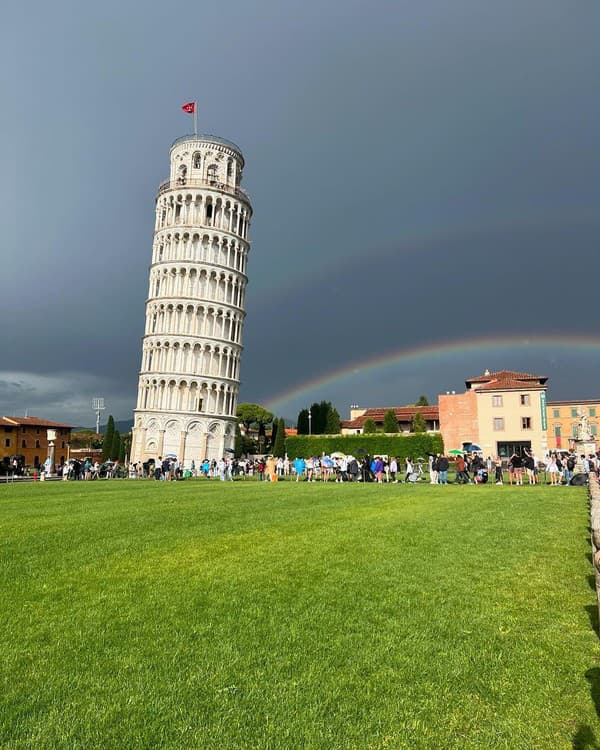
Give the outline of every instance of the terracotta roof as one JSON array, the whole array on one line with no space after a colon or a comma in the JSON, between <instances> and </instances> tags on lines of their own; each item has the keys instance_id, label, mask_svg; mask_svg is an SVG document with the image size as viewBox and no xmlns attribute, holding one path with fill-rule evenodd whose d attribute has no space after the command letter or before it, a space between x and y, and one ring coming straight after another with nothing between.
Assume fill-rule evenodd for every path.
<instances>
[{"instance_id":1,"label":"terracotta roof","mask_svg":"<svg viewBox=\"0 0 600 750\"><path fill-rule=\"evenodd\" d=\"M464 382L468 389L475 385L478 387L474 390L505 390L529 388L536 387L543 387L548 379L547 376L542 376L533 374L507 370L492 372L487 371L482 375L478 377L468 379Z\"/></svg>"},{"instance_id":2,"label":"terracotta roof","mask_svg":"<svg viewBox=\"0 0 600 750\"><path fill-rule=\"evenodd\" d=\"M410 422L416 413L421 413L425 420L434 421L439 421L439 410L438 406L432 405L427 406L408 406L402 407L370 408L366 409L365 413L357 417L353 420L341 420L341 426L345 428L362 428L366 419L371 419L376 423L383 423L386 412L391 411L395 413L398 422Z\"/></svg>"},{"instance_id":3,"label":"terracotta roof","mask_svg":"<svg viewBox=\"0 0 600 750\"><path fill-rule=\"evenodd\" d=\"M507 380L513 380L528 381L532 380L537 381L541 380L546 381L547 377L529 373L524 373L516 371L504 370L491 372L488 371L480 376L468 379L464 382L469 383L473 383L486 382L492 380L500 381Z\"/></svg>"},{"instance_id":4,"label":"terracotta roof","mask_svg":"<svg viewBox=\"0 0 600 750\"><path fill-rule=\"evenodd\" d=\"M30 417L2 416L0 419L0 426L34 426L54 428L72 429L72 426L67 424L59 423L35 417Z\"/></svg>"}]
</instances>

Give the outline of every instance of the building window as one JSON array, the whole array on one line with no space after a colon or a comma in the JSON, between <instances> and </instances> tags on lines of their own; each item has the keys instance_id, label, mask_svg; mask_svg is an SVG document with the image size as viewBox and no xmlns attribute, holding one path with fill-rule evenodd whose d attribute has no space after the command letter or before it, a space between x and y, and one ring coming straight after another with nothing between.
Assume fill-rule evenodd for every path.
<instances>
[{"instance_id":1,"label":"building window","mask_svg":"<svg viewBox=\"0 0 600 750\"><path fill-rule=\"evenodd\" d=\"M503 405L503 397L500 395L494 395L496 396L492 396L492 406L495 407L502 407Z\"/></svg>"},{"instance_id":2,"label":"building window","mask_svg":"<svg viewBox=\"0 0 600 750\"><path fill-rule=\"evenodd\" d=\"M553 409L553 417L555 418L559 418L560 416L560 409Z\"/></svg>"},{"instance_id":3,"label":"building window","mask_svg":"<svg viewBox=\"0 0 600 750\"><path fill-rule=\"evenodd\" d=\"M578 412L577 408L571 408L571 417L575 418L578 416Z\"/></svg>"},{"instance_id":4,"label":"building window","mask_svg":"<svg viewBox=\"0 0 600 750\"><path fill-rule=\"evenodd\" d=\"M61 446L62 450L63 449L66 447L65 442L66 441L62 441Z\"/></svg>"},{"instance_id":5,"label":"building window","mask_svg":"<svg viewBox=\"0 0 600 750\"><path fill-rule=\"evenodd\" d=\"M11 433L13 429L12 427L5 427L5 433Z\"/></svg>"},{"instance_id":6,"label":"building window","mask_svg":"<svg viewBox=\"0 0 600 750\"><path fill-rule=\"evenodd\" d=\"M561 437L561 425L555 425L554 428L554 436L557 437Z\"/></svg>"},{"instance_id":7,"label":"building window","mask_svg":"<svg viewBox=\"0 0 600 750\"><path fill-rule=\"evenodd\" d=\"M40 448L40 442L41 441L37 440L35 442L35 448Z\"/></svg>"},{"instance_id":8,"label":"building window","mask_svg":"<svg viewBox=\"0 0 600 750\"><path fill-rule=\"evenodd\" d=\"M27 443L26 440L22 440L21 445L22 448L26 448L27 447Z\"/></svg>"},{"instance_id":9,"label":"building window","mask_svg":"<svg viewBox=\"0 0 600 750\"><path fill-rule=\"evenodd\" d=\"M11 442L10 438L6 438L5 441L5 447L9 448L10 446L11 448Z\"/></svg>"},{"instance_id":10,"label":"building window","mask_svg":"<svg viewBox=\"0 0 600 750\"><path fill-rule=\"evenodd\" d=\"M595 417L596 415L596 408L594 407L590 407L589 410L589 416L591 417Z\"/></svg>"},{"instance_id":11,"label":"building window","mask_svg":"<svg viewBox=\"0 0 600 750\"><path fill-rule=\"evenodd\" d=\"M530 394L521 394L520 397L520 405L523 406L530 406Z\"/></svg>"},{"instance_id":12,"label":"building window","mask_svg":"<svg viewBox=\"0 0 600 750\"><path fill-rule=\"evenodd\" d=\"M37 427L35 432L37 433L35 434L40 434L40 429L41 428Z\"/></svg>"},{"instance_id":13,"label":"building window","mask_svg":"<svg viewBox=\"0 0 600 750\"><path fill-rule=\"evenodd\" d=\"M493 427L494 431L503 431L504 429L504 418L494 418L493 421Z\"/></svg>"},{"instance_id":14,"label":"building window","mask_svg":"<svg viewBox=\"0 0 600 750\"><path fill-rule=\"evenodd\" d=\"M597 435L597 426L596 424L592 424L590 428L591 432L592 435L595 436Z\"/></svg>"},{"instance_id":15,"label":"building window","mask_svg":"<svg viewBox=\"0 0 600 750\"><path fill-rule=\"evenodd\" d=\"M521 417L521 429L526 430L528 430L532 429L531 418L532 417Z\"/></svg>"},{"instance_id":16,"label":"building window","mask_svg":"<svg viewBox=\"0 0 600 750\"><path fill-rule=\"evenodd\" d=\"M572 424L571 429L573 438L577 438L578 436L578 425L576 424Z\"/></svg>"}]
</instances>

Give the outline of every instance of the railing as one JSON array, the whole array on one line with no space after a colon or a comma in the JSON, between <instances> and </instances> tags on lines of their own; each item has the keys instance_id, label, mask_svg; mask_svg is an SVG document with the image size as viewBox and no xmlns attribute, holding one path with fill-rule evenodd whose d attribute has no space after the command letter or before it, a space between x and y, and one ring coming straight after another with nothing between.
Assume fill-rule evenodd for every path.
<instances>
[{"instance_id":1,"label":"railing","mask_svg":"<svg viewBox=\"0 0 600 750\"><path fill-rule=\"evenodd\" d=\"M159 184L157 196L159 196L168 189L174 189L192 187L206 187L234 195L250 204L250 196L243 188L213 180L209 180L189 179L181 177L176 180L165 180Z\"/></svg>"},{"instance_id":2,"label":"railing","mask_svg":"<svg viewBox=\"0 0 600 750\"><path fill-rule=\"evenodd\" d=\"M236 144L228 140L218 136L210 134L187 134L176 139L171 145L171 149L178 143L186 141L205 141L217 143L225 146L234 150L243 158L243 156L240 147Z\"/></svg>"}]
</instances>

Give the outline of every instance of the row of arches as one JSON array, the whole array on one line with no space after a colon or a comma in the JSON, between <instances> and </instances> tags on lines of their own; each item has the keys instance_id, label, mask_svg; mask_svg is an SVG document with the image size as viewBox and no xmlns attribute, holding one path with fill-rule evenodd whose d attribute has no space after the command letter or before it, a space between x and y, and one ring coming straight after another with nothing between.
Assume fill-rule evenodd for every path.
<instances>
[{"instance_id":1,"label":"row of arches","mask_svg":"<svg viewBox=\"0 0 600 750\"><path fill-rule=\"evenodd\" d=\"M247 239L251 213L249 208L235 201L198 192L162 195L157 199L155 229L157 231L169 226L180 225L186 225L212 227L224 230Z\"/></svg>"},{"instance_id":2,"label":"row of arches","mask_svg":"<svg viewBox=\"0 0 600 750\"><path fill-rule=\"evenodd\" d=\"M228 341L237 344L241 344L244 318L243 314L217 308L201 305L186 305L171 303L149 303L147 307L145 335L163 334L196 336L206 338L215 338Z\"/></svg>"},{"instance_id":3,"label":"row of arches","mask_svg":"<svg viewBox=\"0 0 600 750\"><path fill-rule=\"evenodd\" d=\"M237 387L198 380L174 379L144 379L140 381L138 396L138 409L154 409L165 411L195 412L225 416L234 416L236 408Z\"/></svg>"},{"instance_id":4,"label":"row of arches","mask_svg":"<svg viewBox=\"0 0 600 750\"><path fill-rule=\"evenodd\" d=\"M235 380L239 380L239 374L241 351L234 351L231 347L217 345L165 340L145 339L142 357L141 372L172 372L220 377Z\"/></svg>"},{"instance_id":5,"label":"row of arches","mask_svg":"<svg viewBox=\"0 0 600 750\"><path fill-rule=\"evenodd\" d=\"M154 241L152 263L171 261L200 261L217 264L231 268L242 273L246 273L247 256L247 244L240 241L214 235L183 232L168 233L164 234L158 234Z\"/></svg>"},{"instance_id":6,"label":"row of arches","mask_svg":"<svg viewBox=\"0 0 600 750\"><path fill-rule=\"evenodd\" d=\"M214 153L210 152L204 154L198 150L192 154L190 177L197 177L209 180L233 181L237 182L241 176L241 171L237 170L238 165L234 159L230 156L224 161L220 156L220 163L216 163ZM177 168L177 177L185 178L188 174L188 165L182 162Z\"/></svg>"},{"instance_id":7,"label":"row of arches","mask_svg":"<svg viewBox=\"0 0 600 750\"><path fill-rule=\"evenodd\" d=\"M150 271L149 298L164 297L189 297L224 303L240 308L244 308L246 280L214 269L180 267L164 268L158 267Z\"/></svg>"}]
</instances>

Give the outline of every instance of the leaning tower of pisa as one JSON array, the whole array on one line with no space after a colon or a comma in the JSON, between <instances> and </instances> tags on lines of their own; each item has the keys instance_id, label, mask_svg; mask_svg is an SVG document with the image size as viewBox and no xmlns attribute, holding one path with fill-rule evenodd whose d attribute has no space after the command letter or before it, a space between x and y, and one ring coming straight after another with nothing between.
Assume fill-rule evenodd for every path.
<instances>
[{"instance_id":1,"label":"leaning tower of pisa","mask_svg":"<svg viewBox=\"0 0 600 750\"><path fill-rule=\"evenodd\" d=\"M248 196L240 186L244 161L241 151L235 144L213 135L188 135L175 140L170 151L170 177L159 186L156 204L156 215L137 402L134 417L131 457L132 461L144 461L173 454L188 467L190 463L223 456L234 444L245 300L247 259L249 250L248 231L252 210Z\"/></svg>"}]
</instances>

